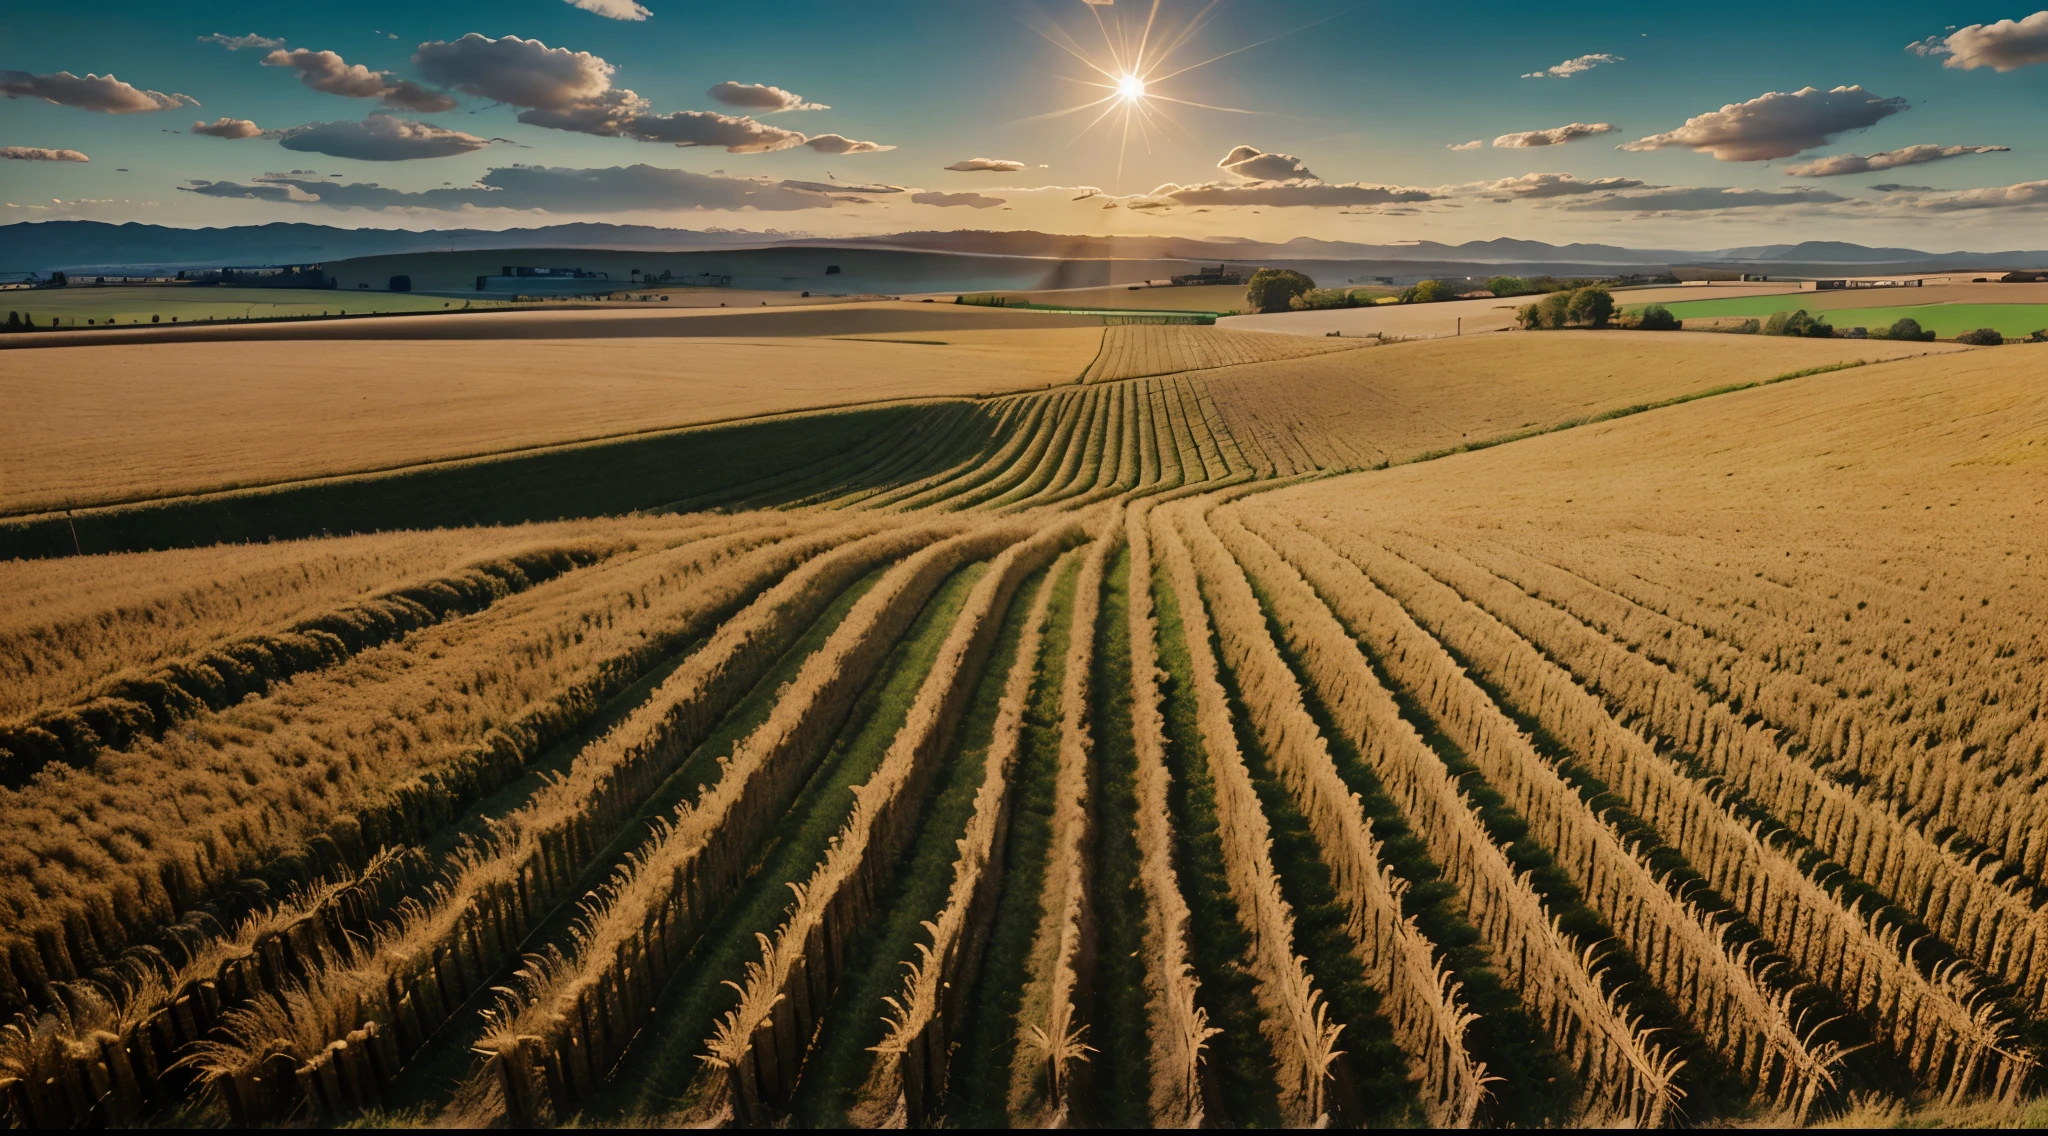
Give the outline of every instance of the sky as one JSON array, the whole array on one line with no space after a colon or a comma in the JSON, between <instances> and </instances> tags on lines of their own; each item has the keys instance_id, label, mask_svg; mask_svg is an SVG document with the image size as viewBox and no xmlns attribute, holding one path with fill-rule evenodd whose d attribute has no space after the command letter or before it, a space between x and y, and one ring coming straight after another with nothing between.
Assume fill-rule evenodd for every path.
<instances>
[{"instance_id":1,"label":"sky","mask_svg":"<svg viewBox=\"0 0 2048 1136\"><path fill-rule=\"evenodd\" d=\"M180 3L7 4L0 27L0 223L68 218L199 226L298 221L346 226L497 229L585 221L842 236L928 229L1034 229L1051 232L1446 243L1502 238L1702 250L1814 239L1944 250L2048 248L2048 13L2025 3L1643 5L1202 0L753 0L418 0L286 5L188 0Z\"/></svg>"}]
</instances>

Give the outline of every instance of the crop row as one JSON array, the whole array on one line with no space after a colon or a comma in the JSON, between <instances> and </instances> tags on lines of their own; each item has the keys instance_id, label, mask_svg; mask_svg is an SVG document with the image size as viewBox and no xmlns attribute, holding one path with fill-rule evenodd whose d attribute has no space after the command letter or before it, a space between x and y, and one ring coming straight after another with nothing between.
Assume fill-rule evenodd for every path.
<instances>
[{"instance_id":1,"label":"crop row","mask_svg":"<svg viewBox=\"0 0 2048 1136\"><path fill-rule=\"evenodd\" d=\"M1786 682L1752 677L1748 661L1708 651L1696 629L1621 601L1578 577L1526 557L1499 553L1501 578L1449 554L1415 553L1492 608L1566 667L1613 710L1685 751L1804 841L1922 920L1938 937L2017 990L2035 1012L2048 1008L2048 960L2041 947L2048 930L2037 913L2035 892L2008 862L1969 852L1943 834L1944 822L1966 807L1982 815L2003 813L2010 830L1997 844L2027 859L2027 877L2039 870L2030 799L2015 789L1981 783L1984 776L1918 747L1909 776L1858 786L1846 785L1822 763L1841 748L1822 739L1842 737L1845 745L1864 745L1860 720L1838 728L1820 721L1779 732L1786 717L1766 694ZM1749 694L1738 702L1725 701L1731 670ZM1905 811L1893 799L1930 800L1935 808ZM2019 808L1992 809L2017 798L2025 802Z\"/></svg>"},{"instance_id":2,"label":"crop row","mask_svg":"<svg viewBox=\"0 0 2048 1136\"><path fill-rule=\"evenodd\" d=\"M386 806L373 794L330 830L339 834L331 846L340 860L368 856L379 844L417 842L446 826L485 791L519 774L519 766L566 732L665 653L704 630L821 545L790 540L741 555L711 572L725 557L695 552L688 570L656 579L691 588L687 604L646 604L635 595L621 610L650 612L668 625L651 637L629 624L615 629L631 633L632 649L582 673L570 670L542 702L505 724L479 756L494 764L469 771L459 780L431 767L412 775L413 785L389 793ZM306 913L325 933L262 934L261 925L279 922L279 913L259 913L245 920L234 939L276 954L275 964L234 972L234 950L223 959L211 923L189 923L166 929L189 962L162 981L148 954L101 987L127 991L102 1013L73 1022L76 1034L116 1031L133 1047L135 1038L151 1038L159 1069L167 1069L186 1046L224 1040L228 1050L235 1048L232 1015L249 1028L260 1028L267 1007L288 1006L317 986L333 987L330 1003L348 1001L366 969L356 947L362 927L341 935L321 911ZM17 969L38 980L30 989L43 990L47 963L69 964L73 952L101 950L92 940L60 932L35 934L12 954ZM452 910L459 917L439 935L461 939L473 957L489 942L502 948L504 935L480 936L473 903L404 908L403 929L417 937ZM434 1007L440 1014L461 1001L463 984L482 978L481 967L462 970L464 950L435 950L426 965L436 971ZM219 839L204 848L257 859L263 848L245 828L238 834L255 847L237 848ZM616 650L614 638L592 635L585 642L595 652ZM78 984L49 988L51 998L77 998ZM96 927L105 935L122 929L105 918ZM156 1099L155 1086L144 1086L143 1098ZM222 1070L236 1067L230 1059L213 1062ZM457 855L457 867L472 863L468 855ZM318 1039L296 1030L303 1045ZM387 903L376 914L388 918L392 910ZM313 1026L312 1034L337 1028ZM403 1001L403 989L390 998Z\"/></svg>"},{"instance_id":3,"label":"crop row","mask_svg":"<svg viewBox=\"0 0 2048 1136\"><path fill-rule=\"evenodd\" d=\"M1101 348L1083 378L1090 383L1147 377L1244 364L1287 360L1360 348L1360 342L1267 333L1222 330L1212 327L1131 324L1106 327Z\"/></svg>"}]
</instances>

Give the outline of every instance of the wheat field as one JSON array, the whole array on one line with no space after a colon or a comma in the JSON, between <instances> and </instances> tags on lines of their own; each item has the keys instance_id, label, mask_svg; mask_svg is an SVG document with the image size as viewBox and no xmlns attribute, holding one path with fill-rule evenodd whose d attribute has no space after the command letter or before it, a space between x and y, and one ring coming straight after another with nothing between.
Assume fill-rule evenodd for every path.
<instances>
[{"instance_id":1,"label":"wheat field","mask_svg":"<svg viewBox=\"0 0 2048 1136\"><path fill-rule=\"evenodd\" d=\"M1143 326L1011 361L993 339L946 391L833 454L795 454L713 502L533 524L440 527L0 564L0 1010L0 1102L14 1125L1467 1126L1807 1122L1947 1107L2006 1117L2037 1091L2048 987L2037 775L2048 637L2040 566L2048 412L2024 351L1588 331L1260 354L1262 336ZM532 401L474 429L490 438L547 415ZM1048 390L1030 369L1080 356ZM893 361L941 347L886 343Z\"/></svg>"}]
</instances>

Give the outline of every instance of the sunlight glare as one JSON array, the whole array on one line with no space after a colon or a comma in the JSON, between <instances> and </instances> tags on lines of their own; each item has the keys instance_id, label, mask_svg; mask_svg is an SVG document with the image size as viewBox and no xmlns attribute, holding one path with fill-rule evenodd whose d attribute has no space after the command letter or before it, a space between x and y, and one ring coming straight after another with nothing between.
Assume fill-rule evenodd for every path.
<instances>
[{"instance_id":1,"label":"sunlight glare","mask_svg":"<svg viewBox=\"0 0 2048 1136\"><path fill-rule=\"evenodd\" d=\"M1120 79L1118 88L1120 94L1125 100L1134 102L1143 99L1146 93L1146 83L1140 76L1133 74L1125 74Z\"/></svg>"}]
</instances>

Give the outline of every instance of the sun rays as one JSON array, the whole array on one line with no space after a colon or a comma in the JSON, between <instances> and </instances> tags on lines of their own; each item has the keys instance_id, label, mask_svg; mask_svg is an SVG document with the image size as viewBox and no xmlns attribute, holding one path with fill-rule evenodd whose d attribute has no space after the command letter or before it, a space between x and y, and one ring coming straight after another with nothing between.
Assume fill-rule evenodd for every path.
<instances>
[{"instance_id":1,"label":"sun rays","mask_svg":"<svg viewBox=\"0 0 2048 1136\"><path fill-rule=\"evenodd\" d=\"M1084 77L1062 76L1067 82L1104 92L1077 105L1032 117L1025 121L1064 118L1095 112L1072 142L1105 125L1118 137L1117 180L1120 186L1124 166L1134 140L1150 153L1155 133L1163 136L1171 129L1193 137L1162 103L1237 114L1258 113L1242 108L1221 106L1178 96L1161 89L1164 83L1259 44L1248 44L1189 63L1178 63L1177 57L1209 22L1220 0L1213 0L1177 27L1162 19L1163 0L1153 0L1141 23L1124 20L1119 13L1104 17L1104 4L1088 3L1101 44L1090 49L1057 24L1033 30L1088 69Z\"/></svg>"}]
</instances>

